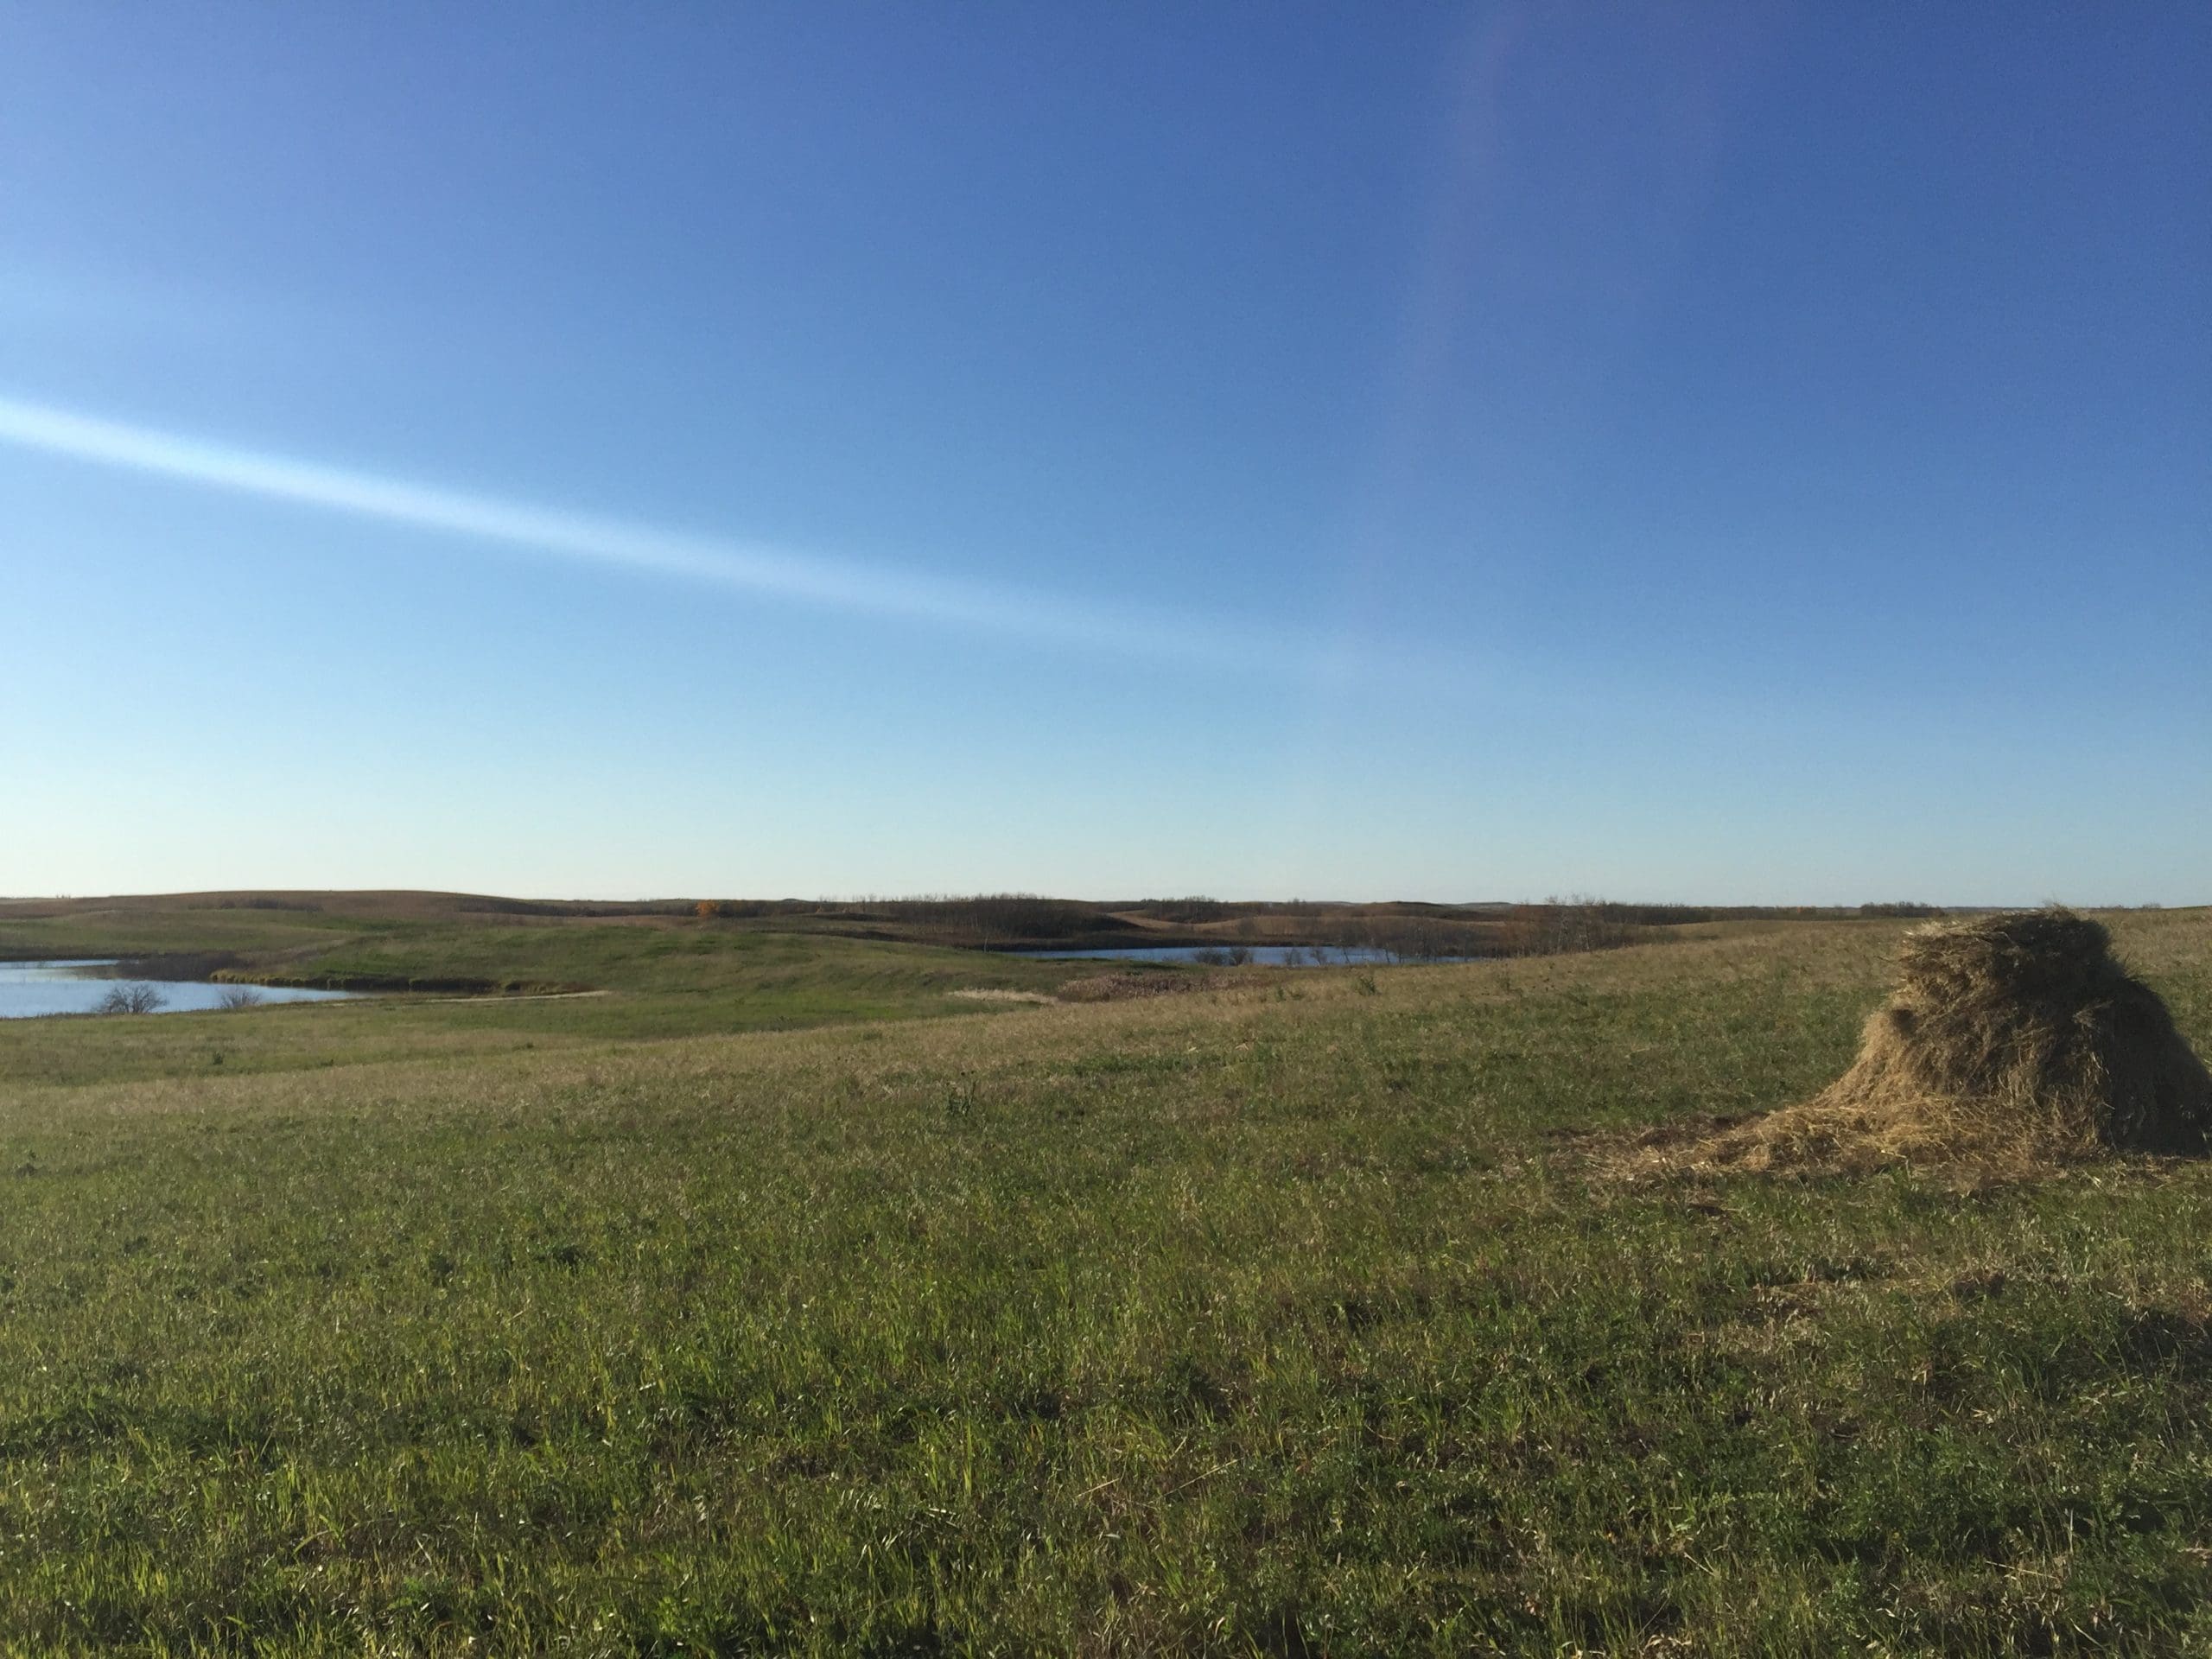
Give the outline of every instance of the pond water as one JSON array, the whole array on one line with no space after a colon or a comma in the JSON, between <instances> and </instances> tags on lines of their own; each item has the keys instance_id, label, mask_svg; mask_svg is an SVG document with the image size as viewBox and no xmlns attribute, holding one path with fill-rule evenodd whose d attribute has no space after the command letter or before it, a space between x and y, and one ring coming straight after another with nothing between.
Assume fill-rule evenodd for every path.
<instances>
[{"instance_id":1,"label":"pond water","mask_svg":"<svg viewBox=\"0 0 2212 1659\"><path fill-rule=\"evenodd\" d=\"M71 960L67 961L0 962L0 1019L94 1013L104 998L121 985L148 985L162 1001L156 1012L184 1012L222 1007L224 996L248 990L264 1003L345 1000L359 994L351 992L208 982L123 980L104 976L101 971L113 965L109 960Z\"/></svg>"},{"instance_id":2,"label":"pond water","mask_svg":"<svg viewBox=\"0 0 2212 1659\"><path fill-rule=\"evenodd\" d=\"M1411 959L1389 951L1366 947L1249 945L1250 964L1273 966L1329 966L1395 963ZM1037 958L1195 963L1226 962L1226 945L1177 945L1072 950L1033 949L1007 953ZM1469 960L1457 957L1440 960Z\"/></svg>"}]
</instances>

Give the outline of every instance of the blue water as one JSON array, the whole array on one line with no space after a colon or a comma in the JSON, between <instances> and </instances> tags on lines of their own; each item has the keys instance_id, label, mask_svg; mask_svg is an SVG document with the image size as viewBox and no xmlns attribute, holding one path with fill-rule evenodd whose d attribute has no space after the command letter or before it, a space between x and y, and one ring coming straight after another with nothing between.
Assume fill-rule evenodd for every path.
<instances>
[{"instance_id":1,"label":"blue water","mask_svg":"<svg viewBox=\"0 0 2212 1659\"><path fill-rule=\"evenodd\" d=\"M243 986L210 982L124 981L99 976L99 971L112 964L105 959L0 963L0 1019L94 1013L104 998L122 983L149 983L162 1001L157 1013L195 1011L222 1007L225 995L248 989L264 1003L332 1001L353 997L356 993L275 986Z\"/></svg>"},{"instance_id":2,"label":"blue water","mask_svg":"<svg viewBox=\"0 0 2212 1659\"><path fill-rule=\"evenodd\" d=\"M1386 950L1363 947L1249 945L1251 965L1292 966L1388 964L1409 960ZM1073 950L1035 949L1015 951L1007 954L1052 959L1091 959L1190 963L1221 959L1227 947L1178 945Z\"/></svg>"}]
</instances>

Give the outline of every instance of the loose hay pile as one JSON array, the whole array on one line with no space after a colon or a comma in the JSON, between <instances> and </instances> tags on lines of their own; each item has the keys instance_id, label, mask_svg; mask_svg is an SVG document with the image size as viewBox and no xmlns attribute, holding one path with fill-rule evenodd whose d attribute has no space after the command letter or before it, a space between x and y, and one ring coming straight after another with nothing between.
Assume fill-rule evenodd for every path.
<instances>
[{"instance_id":1,"label":"loose hay pile","mask_svg":"<svg viewBox=\"0 0 2212 1659\"><path fill-rule=\"evenodd\" d=\"M2111 1152L2202 1154L2212 1123L2212 1077L2177 1030L2162 1000L2114 959L2102 925L2061 908L1916 929L1902 944L1897 991L1868 1021L1856 1063L1813 1100L1671 1147L1648 1146L1647 1167L1762 1169L1866 1168L1901 1162L1942 1163L2019 1174Z\"/></svg>"}]
</instances>

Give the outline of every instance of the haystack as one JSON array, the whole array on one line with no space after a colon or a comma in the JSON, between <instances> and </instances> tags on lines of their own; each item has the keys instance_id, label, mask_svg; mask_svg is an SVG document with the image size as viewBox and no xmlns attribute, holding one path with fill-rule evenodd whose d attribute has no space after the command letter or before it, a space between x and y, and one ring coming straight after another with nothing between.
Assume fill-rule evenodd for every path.
<instances>
[{"instance_id":1,"label":"haystack","mask_svg":"<svg viewBox=\"0 0 2212 1659\"><path fill-rule=\"evenodd\" d=\"M2163 1001L2113 957L2107 931L2095 921L2057 907L1916 929L1903 941L1897 990L1868 1021L1856 1063L1817 1097L1713 1135L1677 1164L1745 1167L1866 1167L1903 1161L1965 1164L2020 1172L2109 1153L2202 1154L2212 1123L2212 1077L2177 1030Z\"/></svg>"}]
</instances>

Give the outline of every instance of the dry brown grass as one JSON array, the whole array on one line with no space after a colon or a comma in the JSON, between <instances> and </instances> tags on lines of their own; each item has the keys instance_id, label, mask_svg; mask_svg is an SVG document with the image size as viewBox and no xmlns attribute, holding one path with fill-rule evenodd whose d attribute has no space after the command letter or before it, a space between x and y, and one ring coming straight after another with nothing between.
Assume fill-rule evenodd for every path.
<instances>
[{"instance_id":1,"label":"dry brown grass","mask_svg":"<svg viewBox=\"0 0 2212 1659\"><path fill-rule=\"evenodd\" d=\"M1915 929L1901 943L1897 989L1867 1022L1859 1057L1845 1074L1812 1100L1742 1122L1677 1127L1642 1136L1615 1161L1626 1171L1855 1171L1904 1163L1947 1166L1983 1176L2027 1176L2111 1154L2202 1154L2212 1121L2212 1077L2177 1030L2164 1001L2113 956L2107 931L2095 921L2057 907Z\"/></svg>"},{"instance_id":2,"label":"dry brown grass","mask_svg":"<svg viewBox=\"0 0 2212 1659\"><path fill-rule=\"evenodd\" d=\"M1108 973L1071 981L1059 988L1056 1001L1065 1003L1088 1003L1117 1001L1218 988L1225 976L1191 973Z\"/></svg>"}]
</instances>

